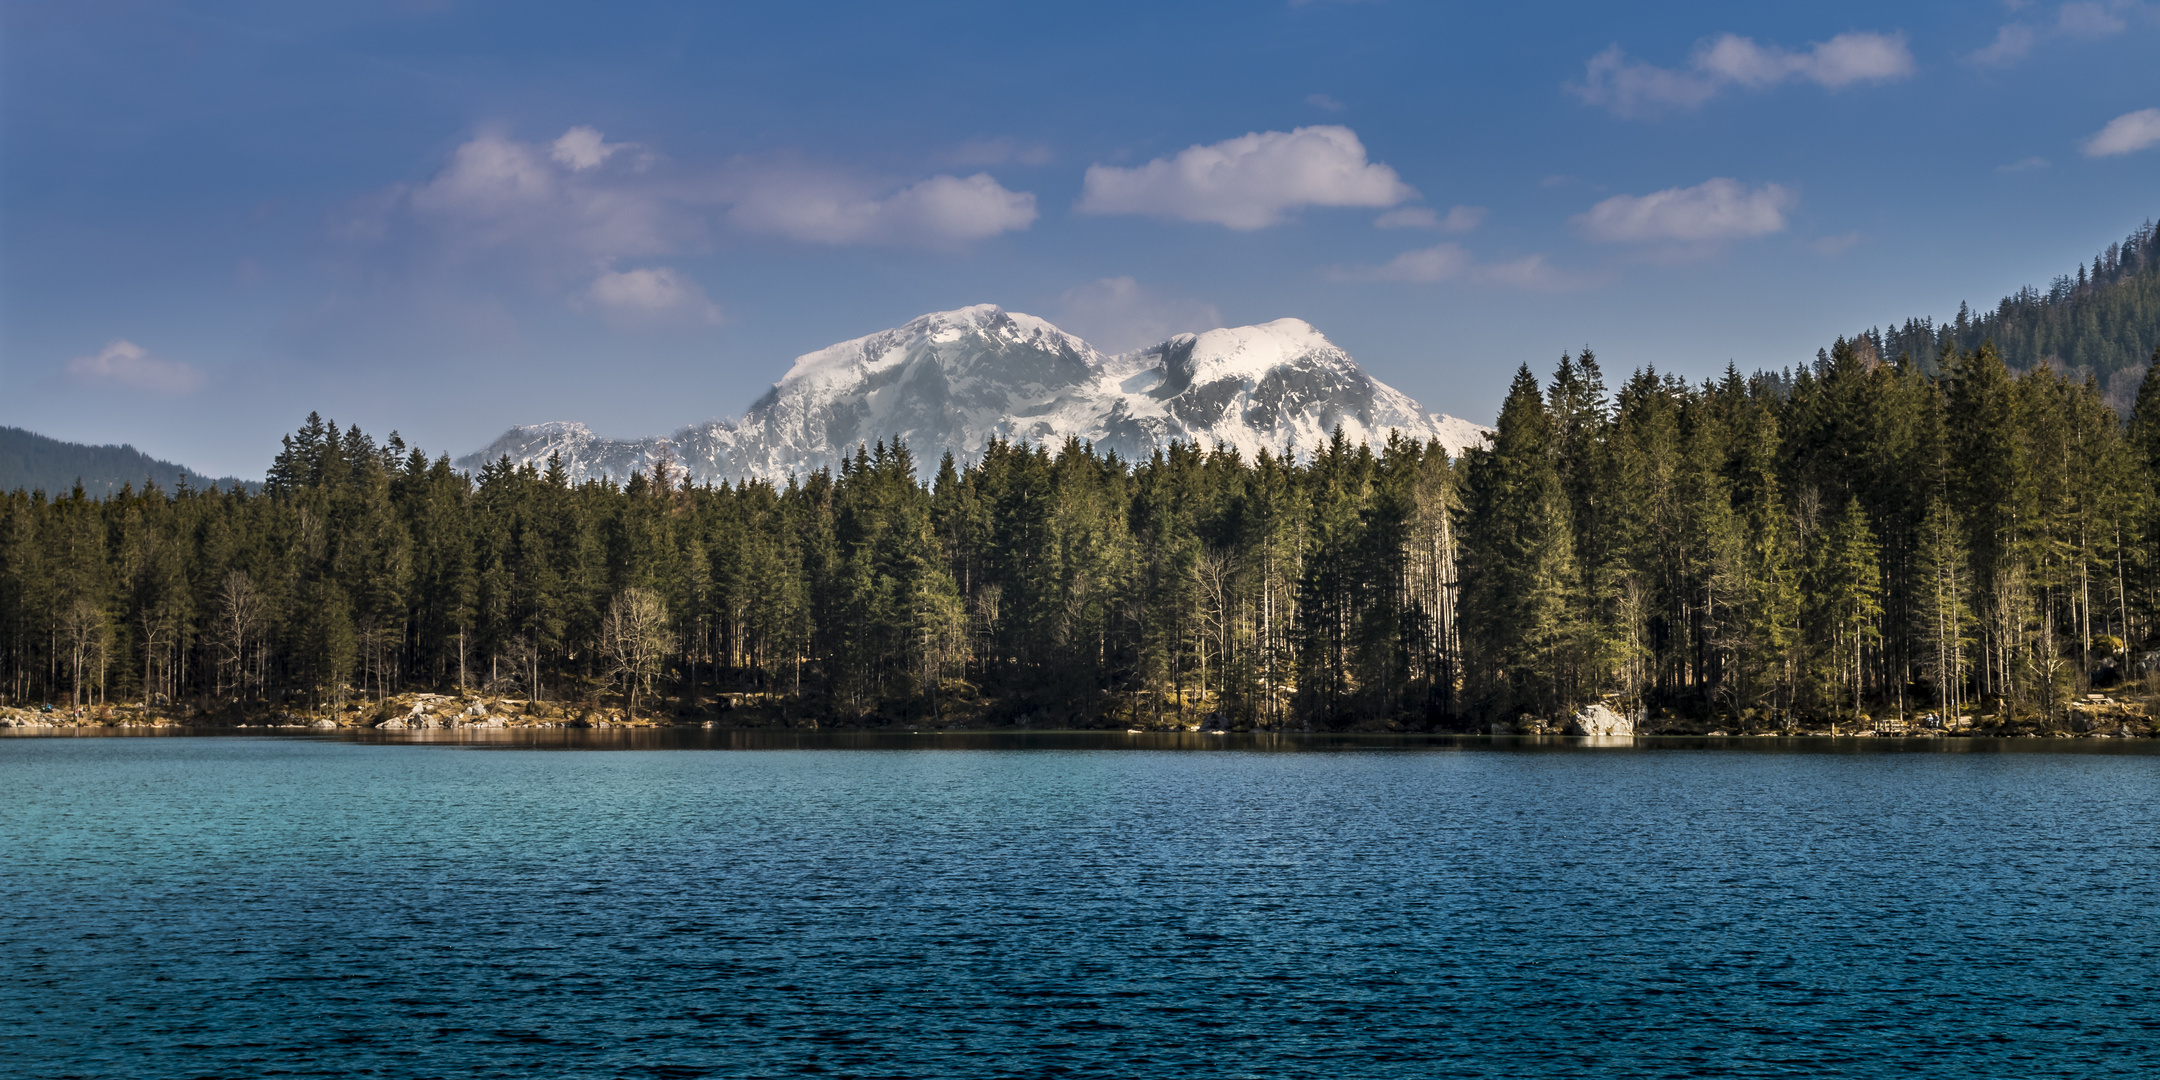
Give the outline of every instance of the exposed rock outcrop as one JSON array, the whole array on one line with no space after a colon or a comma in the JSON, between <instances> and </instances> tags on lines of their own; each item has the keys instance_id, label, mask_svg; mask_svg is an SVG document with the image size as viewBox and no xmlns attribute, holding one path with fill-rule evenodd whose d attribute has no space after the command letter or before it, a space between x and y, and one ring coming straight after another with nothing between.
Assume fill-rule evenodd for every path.
<instances>
[{"instance_id":1,"label":"exposed rock outcrop","mask_svg":"<svg viewBox=\"0 0 2160 1080\"><path fill-rule=\"evenodd\" d=\"M1637 732L1633 718L1618 712L1601 702L1591 704L1568 719L1566 729L1568 734L1586 736L1632 736Z\"/></svg>"}]
</instances>

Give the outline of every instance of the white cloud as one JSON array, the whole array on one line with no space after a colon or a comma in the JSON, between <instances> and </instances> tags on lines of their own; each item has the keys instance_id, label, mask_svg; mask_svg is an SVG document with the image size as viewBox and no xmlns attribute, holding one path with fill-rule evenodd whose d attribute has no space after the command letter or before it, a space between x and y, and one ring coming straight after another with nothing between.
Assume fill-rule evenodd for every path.
<instances>
[{"instance_id":1,"label":"white cloud","mask_svg":"<svg viewBox=\"0 0 2160 1080\"><path fill-rule=\"evenodd\" d=\"M720 313L699 284L670 268L662 267L603 272L591 283L581 302L598 309L605 318L618 325L648 325L660 323L690 321L716 325L721 321Z\"/></svg>"},{"instance_id":2,"label":"white cloud","mask_svg":"<svg viewBox=\"0 0 2160 1080\"><path fill-rule=\"evenodd\" d=\"M446 168L412 195L414 205L422 209L495 215L519 207L540 204L553 198L557 191L556 176L532 146L489 132L456 147Z\"/></svg>"},{"instance_id":3,"label":"white cloud","mask_svg":"<svg viewBox=\"0 0 2160 1080\"><path fill-rule=\"evenodd\" d=\"M1774 183L1751 189L1729 178L1715 178L1693 187L1668 189L1641 196L1619 195L1602 201L1572 220L1588 239L1600 242L1706 243L1771 234L1786 228L1784 213L1797 202L1794 194Z\"/></svg>"},{"instance_id":4,"label":"white cloud","mask_svg":"<svg viewBox=\"0 0 2160 1080\"><path fill-rule=\"evenodd\" d=\"M1543 255L1533 255L1498 263L1479 263L1471 251L1452 241L1404 252L1387 262L1376 266L1335 267L1326 272L1328 279L1339 282L1388 282L1431 283L1460 280L1542 291L1563 291L1594 285L1595 279L1551 266Z\"/></svg>"},{"instance_id":5,"label":"white cloud","mask_svg":"<svg viewBox=\"0 0 2160 1080\"><path fill-rule=\"evenodd\" d=\"M1211 145L1194 145L1176 154L1132 169L1095 164L1087 170L1078 209L1083 213L1145 215L1218 224L1242 231L1282 224L1293 210L1309 206L1387 208L1417 196L1389 166L1368 161L1366 151L1354 132L1343 126L1321 125L1280 132L1251 133Z\"/></svg>"},{"instance_id":6,"label":"white cloud","mask_svg":"<svg viewBox=\"0 0 2160 1080\"><path fill-rule=\"evenodd\" d=\"M2131 16L2151 17L2154 12L2150 5L2132 0L2077 0L2054 7L2051 20L2042 12L2036 12L2039 18L2002 24L1991 43L1966 55L1966 62L1984 66L2009 67L2024 59L2041 42L2052 39L2098 39L2118 35L2129 28ZM2028 6L2019 3L2012 10Z\"/></svg>"},{"instance_id":7,"label":"white cloud","mask_svg":"<svg viewBox=\"0 0 2160 1080\"><path fill-rule=\"evenodd\" d=\"M2037 156L2029 156L2018 161L1996 167L1996 172L2008 174L2047 169L2052 165L2047 159Z\"/></svg>"},{"instance_id":8,"label":"white cloud","mask_svg":"<svg viewBox=\"0 0 2160 1080\"><path fill-rule=\"evenodd\" d=\"M1816 45L1804 54L1759 45L1750 39L1726 33L1697 54L1695 66L1715 77L1748 88L1763 88L1799 78L1834 90L1860 82L1881 82L1909 76L1916 66L1902 35L1848 32Z\"/></svg>"},{"instance_id":9,"label":"white cloud","mask_svg":"<svg viewBox=\"0 0 2160 1080\"><path fill-rule=\"evenodd\" d=\"M2014 23L2001 26L1994 40L1988 45L1966 56L1967 61L1985 66L2007 67L2014 64L2029 54L2037 41L2037 33L2029 26Z\"/></svg>"},{"instance_id":10,"label":"white cloud","mask_svg":"<svg viewBox=\"0 0 2160 1080\"><path fill-rule=\"evenodd\" d=\"M1304 100L1307 105L1329 112L1343 112L1346 107L1342 102L1325 93L1314 93L1307 96Z\"/></svg>"},{"instance_id":11,"label":"white cloud","mask_svg":"<svg viewBox=\"0 0 2160 1080\"><path fill-rule=\"evenodd\" d=\"M948 247L1028 227L1038 216L1034 194L1007 190L985 172L966 177L936 175L881 197L866 183L840 173L788 165L774 166L743 162L721 185L729 222L742 230L829 245L870 244Z\"/></svg>"},{"instance_id":12,"label":"white cloud","mask_svg":"<svg viewBox=\"0 0 2160 1080\"><path fill-rule=\"evenodd\" d=\"M2117 116L2083 144L2083 152L2090 157L2103 157L2135 152L2160 144L2160 108L2149 108Z\"/></svg>"},{"instance_id":13,"label":"white cloud","mask_svg":"<svg viewBox=\"0 0 2160 1080\"><path fill-rule=\"evenodd\" d=\"M1144 288L1131 276L1106 278L1066 291L1059 299L1057 324L1107 352L1116 353L1159 343L1178 333L1203 331L1224 326L1222 314L1214 305L1190 299L1166 295Z\"/></svg>"},{"instance_id":14,"label":"white cloud","mask_svg":"<svg viewBox=\"0 0 2160 1080\"><path fill-rule=\"evenodd\" d=\"M1472 231L1482 224L1488 213L1487 208L1458 205L1451 208L1445 217L1438 216L1433 209L1426 207L1402 207L1379 215L1373 224L1380 228L1421 228L1460 233Z\"/></svg>"},{"instance_id":15,"label":"white cloud","mask_svg":"<svg viewBox=\"0 0 2160 1080\"><path fill-rule=\"evenodd\" d=\"M1604 107L1623 117L1645 116L1667 109L1695 109L1730 86L1758 90L1794 81L1805 81L1834 90L1862 83L1886 82L1911 76L1917 67L1902 33L1846 32L1797 52L1728 33L1697 45L1688 70L1674 70L1628 60L1618 44L1611 46L1588 61L1584 82L1569 88L1587 103Z\"/></svg>"},{"instance_id":16,"label":"white cloud","mask_svg":"<svg viewBox=\"0 0 2160 1080\"><path fill-rule=\"evenodd\" d=\"M552 144L551 158L574 171L582 171L600 166L616 153L633 144L606 143L598 129L583 125L570 128Z\"/></svg>"},{"instance_id":17,"label":"white cloud","mask_svg":"<svg viewBox=\"0 0 2160 1080\"><path fill-rule=\"evenodd\" d=\"M2121 12L2134 6L2120 3L2074 2L2064 4L2057 10L2057 28L2066 35L2090 38L2106 37L2123 32L2128 25Z\"/></svg>"},{"instance_id":18,"label":"white cloud","mask_svg":"<svg viewBox=\"0 0 2160 1080\"><path fill-rule=\"evenodd\" d=\"M1711 79L1645 64L1627 62L1620 45L1614 44L1588 61L1584 84L1568 87L1587 103L1604 107L1623 117L1635 117L1650 114L1665 108L1691 109L1699 106L1715 95L1720 87Z\"/></svg>"},{"instance_id":19,"label":"white cloud","mask_svg":"<svg viewBox=\"0 0 2160 1080\"><path fill-rule=\"evenodd\" d=\"M81 384L172 395L188 394L200 389L206 380L200 370L184 362L162 359L152 356L144 349L127 340L113 340L97 353L71 358L64 366L65 373L73 380Z\"/></svg>"},{"instance_id":20,"label":"white cloud","mask_svg":"<svg viewBox=\"0 0 2160 1080\"><path fill-rule=\"evenodd\" d=\"M1007 190L986 173L963 177L941 174L904 184L879 183L840 169L778 157L742 158L706 170L666 166L655 154L637 151L632 168L602 167L635 144L608 142L597 128L573 127L551 143L525 143L498 132L485 132L455 148L437 175L415 186L398 185L355 201L330 228L338 238L363 245L412 241L452 259L510 255L516 272L556 290L624 260L670 256L707 250L716 225L819 244L873 244L949 248L1031 224L1038 215L1033 194ZM1013 144L971 150L1030 160L1036 149Z\"/></svg>"},{"instance_id":21,"label":"white cloud","mask_svg":"<svg viewBox=\"0 0 2160 1080\"><path fill-rule=\"evenodd\" d=\"M458 255L508 248L543 267L566 263L578 269L624 257L644 257L675 252L701 234L700 222L660 188L641 178L596 176L577 154L592 150L578 133L591 131L593 144L602 145L597 131L573 128L562 139L571 140L576 153L549 152L498 133L486 133L455 148L446 167L427 183L409 191L409 206L419 220L447 240Z\"/></svg>"},{"instance_id":22,"label":"white cloud","mask_svg":"<svg viewBox=\"0 0 2160 1080\"><path fill-rule=\"evenodd\" d=\"M1489 214L1486 208L1458 205L1451 208L1446 216L1438 224L1442 230L1452 232L1469 232L1480 226Z\"/></svg>"},{"instance_id":23,"label":"white cloud","mask_svg":"<svg viewBox=\"0 0 2160 1080\"><path fill-rule=\"evenodd\" d=\"M1349 282L1372 281L1392 281L1429 283L1457 278L1471 270L1475 263L1472 253L1457 243L1445 242L1432 247L1404 252L1388 262L1377 266L1336 268L1328 274L1332 280Z\"/></svg>"}]
</instances>

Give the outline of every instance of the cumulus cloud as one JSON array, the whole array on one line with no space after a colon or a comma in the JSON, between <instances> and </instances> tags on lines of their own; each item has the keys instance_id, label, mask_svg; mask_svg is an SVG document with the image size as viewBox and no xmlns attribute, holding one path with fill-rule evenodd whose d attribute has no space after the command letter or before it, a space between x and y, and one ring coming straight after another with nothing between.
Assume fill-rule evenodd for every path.
<instances>
[{"instance_id":1,"label":"cumulus cloud","mask_svg":"<svg viewBox=\"0 0 2160 1080\"><path fill-rule=\"evenodd\" d=\"M1008 191L985 172L963 177L937 175L881 196L871 184L841 173L787 164L739 163L719 188L730 205L726 219L740 230L829 245L865 244L946 247L1029 227L1039 215L1033 193Z\"/></svg>"},{"instance_id":2,"label":"cumulus cloud","mask_svg":"<svg viewBox=\"0 0 2160 1080\"><path fill-rule=\"evenodd\" d=\"M1751 39L1728 33L1698 44L1687 69L1669 69L1629 60L1618 45L1611 46L1588 61L1584 81L1568 88L1583 100L1625 117L1639 117L1667 110L1695 109L1728 88L1762 89L1800 80L1834 90L1862 83L1888 82L1910 76L1917 68L1902 33L1847 32L1798 52L1760 44Z\"/></svg>"},{"instance_id":3,"label":"cumulus cloud","mask_svg":"<svg viewBox=\"0 0 2160 1080\"><path fill-rule=\"evenodd\" d=\"M1222 314L1214 305L1147 289L1129 275L1102 279L1066 291L1059 299L1057 324L1107 352L1116 353L1160 343L1179 333L1204 331L1225 325Z\"/></svg>"},{"instance_id":4,"label":"cumulus cloud","mask_svg":"<svg viewBox=\"0 0 2160 1080\"><path fill-rule=\"evenodd\" d=\"M1443 218L1429 207L1402 207L1379 215L1374 221L1375 227L1392 229L1407 228L1437 229L1443 231L1460 233L1472 231L1482 224L1488 212L1486 208L1458 205L1451 208Z\"/></svg>"},{"instance_id":5,"label":"cumulus cloud","mask_svg":"<svg viewBox=\"0 0 2160 1080\"><path fill-rule=\"evenodd\" d=\"M2010 67L2024 59L2043 41L2063 38L2090 40L2113 36L2127 30L2132 16L2153 14L2151 6L2134 0L2076 0L2049 8L2034 9L2027 18L2002 24L1989 44L1966 55L1965 61L1981 66Z\"/></svg>"},{"instance_id":6,"label":"cumulus cloud","mask_svg":"<svg viewBox=\"0 0 2160 1080\"><path fill-rule=\"evenodd\" d=\"M63 368L70 379L84 385L141 391L167 395L184 395L200 389L206 380L200 370L186 363L154 357L141 347L125 339L116 339L96 353L75 357L66 362Z\"/></svg>"},{"instance_id":7,"label":"cumulus cloud","mask_svg":"<svg viewBox=\"0 0 2160 1080\"><path fill-rule=\"evenodd\" d=\"M1346 107L1342 102L1325 93L1314 93L1307 96L1304 100L1307 105L1329 112L1343 112Z\"/></svg>"},{"instance_id":8,"label":"cumulus cloud","mask_svg":"<svg viewBox=\"0 0 2160 1080\"><path fill-rule=\"evenodd\" d=\"M1666 243L1698 244L1761 236L1782 231L1786 226L1784 212L1796 204L1796 196L1776 183L1750 188L1730 178L1715 178L1693 187L1668 189L1641 196L1621 195L1606 199L1572 220L1586 238L1598 242Z\"/></svg>"},{"instance_id":9,"label":"cumulus cloud","mask_svg":"<svg viewBox=\"0 0 2160 1080\"><path fill-rule=\"evenodd\" d=\"M582 171L598 167L615 154L629 147L631 144L605 142L601 133L595 128L583 125L572 127L553 143L550 158L574 171Z\"/></svg>"},{"instance_id":10,"label":"cumulus cloud","mask_svg":"<svg viewBox=\"0 0 2160 1080\"><path fill-rule=\"evenodd\" d=\"M985 172L963 177L941 174L904 184L883 183L840 169L783 157L739 158L712 169L654 169L652 154L617 155L633 144L606 142L601 132L581 125L546 145L525 144L500 133L485 133L455 148L442 171L425 183L359 201L351 217L333 228L342 237L364 242L384 239L403 213L462 254L504 249L579 277L616 261L684 254L706 248L716 223L747 232L827 245L866 244L947 248L1028 226L1038 217L1033 194L1007 190Z\"/></svg>"},{"instance_id":11,"label":"cumulus cloud","mask_svg":"<svg viewBox=\"0 0 2160 1080\"><path fill-rule=\"evenodd\" d=\"M2088 157L2103 157L2135 152L2160 144L2160 108L2149 108L2118 116L2082 144L2082 151Z\"/></svg>"},{"instance_id":12,"label":"cumulus cloud","mask_svg":"<svg viewBox=\"0 0 2160 1080\"><path fill-rule=\"evenodd\" d=\"M682 167L632 143L608 141L597 128L577 125L551 141L525 142L499 131L485 131L454 148L435 175L417 183L393 185L351 201L329 224L331 235L374 257L462 263L491 261L507 275L622 325L671 319L714 323L719 312L695 282L671 269L619 269L623 263L703 253L727 230L826 245L869 244L948 249L1031 224L1038 215L1033 194L1008 190L986 173L881 181L839 168L786 157L739 158L702 167ZM977 151L1028 160L1035 150L1015 145Z\"/></svg>"},{"instance_id":13,"label":"cumulus cloud","mask_svg":"<svg viewBox=\"0 0 2160 1080\"><path fill-rule=\"evenodd\" d=\"M1459 280L1541 291L1565 291L1593 285L1595 279L1554 267L1540 254L1497 263L1479 263L1472 252L1455 242L1446 242L1426 248L1407 251L1378 266L1335 267L1326 273L1330 280L1341 282L1386 282L1431 283Z\"/></svg>"},{"instance_id":14,"label":"cumulus cloud","mask_svg":"<svg viewBox=\"0 0 2160 1080\"><path fill-rule=\"evenodd\" d=\"M534 147L489 132L456 147L447 166L414 194L413 204L423 209L496 214L515 207L534 205L552 198L558 190L555 175Z\"/></svg>"},{"instance_id":15,"label":"cumulus cloud","mask_svg":"<svg viewBox=\"0 0 2160 1080\"><path fill-rule=\"evenodd\" d=\"M613 324L628 326L642 326L673 322L696 322L716 326L721 320L720 313L699 284L670 268L658 267L603 272L593 281L582 298L582 304L597 310Z\"/></svg>"},{"instance_id":16,"label":"cumulus cloud","mask_svg":"<svg viewBox=\"0 0 2160 1080\"><path fill-rule=\"evenodd\" d=\"M1759 45L1750 39L1726 33L1697 55L1696 66L1715 77L1749 88L1761 88L1797 79L1813 82L1826 88L1837 89L1857 83L1886 81L1909 76L1916 68L1901 34L1845 33L1818 44L1804 54Z\"/></svg>"},{"instance_id":17,"label":"cumulus cloud","mask_svg":"<svg viewBox=\"0 0 2160 1080\"><path fill-rule=\"evenodd\" d=\"M1290 132L1253 133L1214 144L1196 146L1132 169L1095 164L1086 171L1079 211L1098 214L1136 214L1223 225L1236 230L1258 229L1285 222L1290 212L1305 207L1389 207L1418 195L1387 165L1370 162L1359 138L1348 127L1324 125L1298 128Z\"/></svg>"},{"instance_id":18,"label":"cumulus cloud","mask_svg":"<svg viewBox=\"0 0 2160 1080\"><path fill-rule=\"evenodd\" d=\"M2023 24L2011 23L2000 27L1994 40L1987 45L1967 55L1968 62L1984 66L2005 67L2012 66L2030 53L2039 38L2034 29Z\"/></svg>"},{"instance_id":19,"label":"cumulus cloud","mask_svg":"<svg viewBox=\"0 0 2160 1080\"><path fill-rule=\"evenodd\" d=\"M563 261L575 266L672 253L701 233L700 222L662 188L643 177L616 175L600 168L608 156L597 130L572 128L549 150L489 132L456 147L443 171L408 193L406 204L417 220L450 243L454 252L464 255L508 248L529 259L540 255L544 264Z\"/></svg>"},{"instance_id":20,"label":"cumulus cloud","mask_svg":"<svg viewBox=\"0 0 2160 1080\"><path fill-rule=\"evenodd\" d=\"M1584 83L1568 87L1586 103L1607 108L1617 115L1633 118L1668 109L1694 109L1715 96L1720 88L1714 80L1704 76L1628 61L1619 45L1614 44L1591 58L1587 65Z\"/></svg>"},{"instance_id":21,"label":"cumulus cloud","mask_svg":"<svg viewBox=\"0 0 2160 1080\"><path fill-rule=\"evenodd\" d=\"M2111 36L2127 30L2128 22L2123 16L2124 12L2133 9L2135 5L2124 3L2075 2L2062 4L2057 10L2056 26L2059 30L2068 35L2092 38Z\"/></svg>"}]
</instances>

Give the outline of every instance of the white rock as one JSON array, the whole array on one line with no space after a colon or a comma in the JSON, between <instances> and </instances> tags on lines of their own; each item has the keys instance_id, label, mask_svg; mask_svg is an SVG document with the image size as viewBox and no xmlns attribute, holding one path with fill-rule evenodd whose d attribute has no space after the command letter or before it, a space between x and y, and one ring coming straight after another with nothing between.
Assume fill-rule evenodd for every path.
<instances>
[{"instance_id":1,"label":"white rock","mask_svg":"<svg viewBox=\"0 0 2160 1080\"><path fill-rule=\"evenodd\" d=\"M1633 736L1636 732L1633 718L1619 713L1602 703L1594 703L1569 718L1566 727L1568 734L1590 736Z\"/></svg>"}]
</instances>

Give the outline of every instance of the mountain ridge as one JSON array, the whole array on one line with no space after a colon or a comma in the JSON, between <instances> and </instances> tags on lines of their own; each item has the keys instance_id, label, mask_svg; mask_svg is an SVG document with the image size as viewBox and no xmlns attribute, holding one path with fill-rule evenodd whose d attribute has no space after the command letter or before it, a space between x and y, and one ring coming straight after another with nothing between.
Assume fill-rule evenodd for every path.
<instances>
[{"instance_id":1,"label":"mountain ridge","mask_svg":"<svg viewBox=\"0 0 2160 1080\"><path fill-rule=\"evenodd\" d=\"M832 467L859 445L896 438L910 446L926 476L945 452L969 461L992 439L1050 445L1072 438L1133 460L1173 440L1234 447L1249 457L1261 451L1308 450L1340 426L1352 440L1381 444L1392 430L1422 441L1437 438L1454 453L1482 442L1484 427L1426 409L1373 377L1311 325L1295 318L1184 335L1129 353L1108 355L1039 317L982 304L923 315L902 325L805 353L737 419L688 425L667 436L606 440L574 420L517 426L455 464L471 472L507 457L515 464L541 465L558 453L573 481L648 472L665 456L698 482L758 478L776 481Z\"/></svg>"},{"instance_id":2,"label":"mountain ridge","mask_svg":"<svg viewBox=\"0 0 2160 1080\"><path fill-rule=\"evenodd\" d=\"M229 491L239 486L254 491L261 484L231 477L211 478L173 462L156 459L130 445L76 443L45 436L21 427L0 427L0 492L41 489L54 498L67 496L79 482L89 497L102 498L117 494L123 486L153 483L170 491L184 478L197 489L215 484Z\"/></svg>"}]
</instances>

